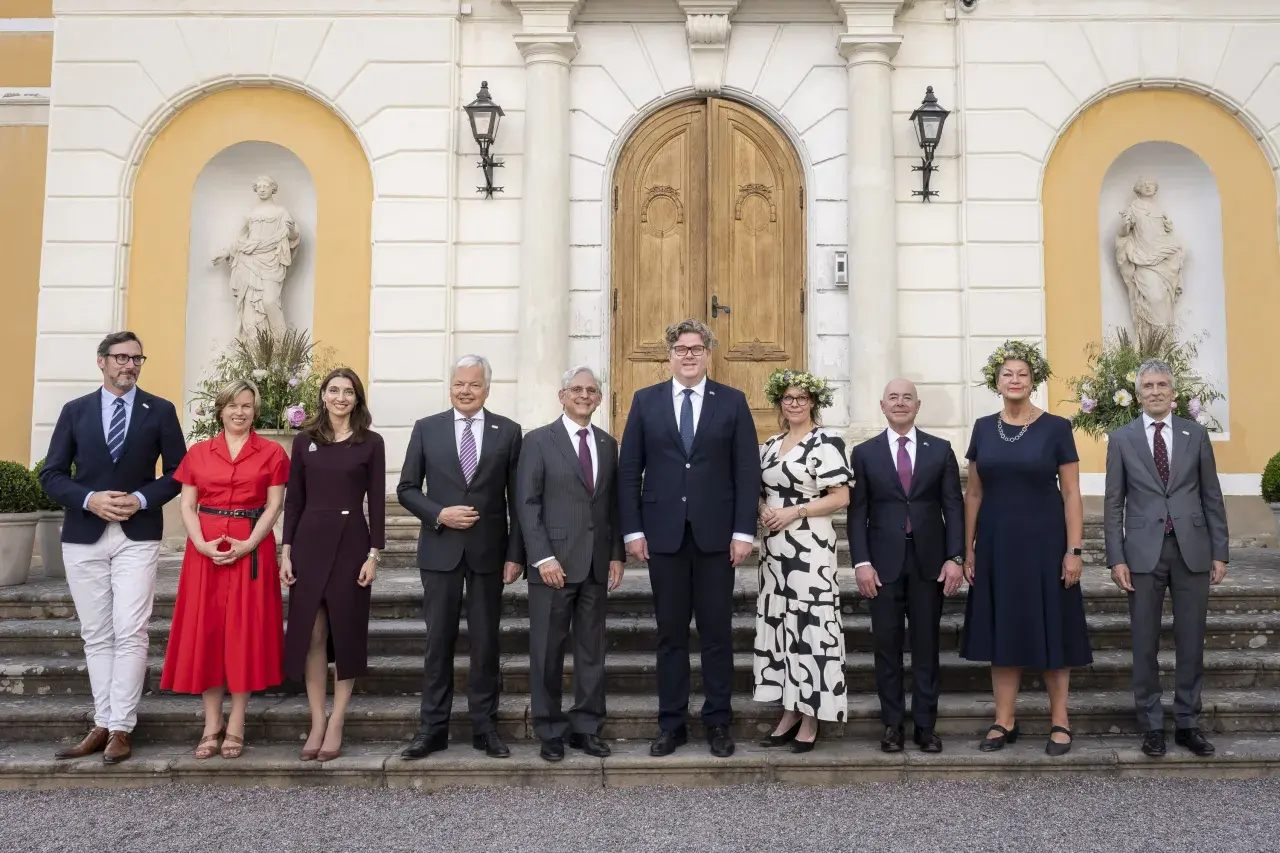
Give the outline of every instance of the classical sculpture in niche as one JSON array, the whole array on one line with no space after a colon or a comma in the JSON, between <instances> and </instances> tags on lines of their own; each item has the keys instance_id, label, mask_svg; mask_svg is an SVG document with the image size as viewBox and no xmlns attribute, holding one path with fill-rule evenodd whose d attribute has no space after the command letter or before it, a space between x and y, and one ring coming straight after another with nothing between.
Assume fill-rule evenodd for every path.
<instances>
[{"instance_id":1,"label":"classical sculpture in niche","mask_svg":"<svg viewBox=\"0 0 1280 853\"><path fill-rule=\"evenodd\" d=\"M1182 291L1182 272L1186 253L1174 234L1172 221L1159 209L1154 199L1159 187L1154 180L1139 178L1133 189L1136 197L1121 215L1121 223L1115 242L1116 260L1129 297L1135 331L1140 337L1153 330L1173 327L1176 323L1176 302Z\"/></svg>"},{"instance_id":2,"label":"classical sculpture in niche","mask_svg":"<svg viewBox=\"0 0 1280 853\"><path fill-rule=\"evenodd\" d=\"M238 315L237 338L246 341L251 340L261 328L269 328L278 333L285 328L282 304L283 284L301 240L296 223L288 210L273 201L279 185L270 177L263 175L254 180L253 188L260 202L248 211L239 234L226 251L212 260L215 266L225 263L230 266L230 284Z\"/></svg>"}]
</instances>

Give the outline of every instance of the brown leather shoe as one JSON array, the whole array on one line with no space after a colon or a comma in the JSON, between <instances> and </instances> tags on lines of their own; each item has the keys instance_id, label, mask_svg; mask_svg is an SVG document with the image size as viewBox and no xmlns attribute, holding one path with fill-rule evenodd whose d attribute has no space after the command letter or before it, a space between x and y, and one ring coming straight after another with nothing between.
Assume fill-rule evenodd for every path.
<instances>
[{"instance_id":1,"label":"brown leather shoe","mask_svg":"<svg viewBox=\"0 0 1280 853\"><path fill-rule=\"evenodd\" d=\"M60 750L55 753L55 758L59 760L81 758L104 749L108 741L109 735L107 728L94 726L77 745Z\"/></svg>"},{"instance_id":2,"label":"brown leather shoe","mask_svg":"<svg viewBox=\"0 0 1280 853\"><path fill-rule=\"evenodd\" d=\"M122 731L114 731L110 733L108 742L103 755L103 764L115 764L128 759L131 755L130 733Z\"/></svg>"}]
</instances>

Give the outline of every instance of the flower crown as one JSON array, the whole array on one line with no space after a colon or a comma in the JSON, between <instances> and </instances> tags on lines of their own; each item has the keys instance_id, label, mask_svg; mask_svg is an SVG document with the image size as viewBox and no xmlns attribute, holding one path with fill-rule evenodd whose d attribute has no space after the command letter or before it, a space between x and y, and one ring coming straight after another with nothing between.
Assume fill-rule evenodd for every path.
<instances>
[{"instance_id":1,"label":"flower crown","mask_svg":"<svg viewBox=\"0 0 1280 853\"><path fill-rule=\"evenodd\" d=\"M771 405L779 405L788 388L795 387L804 389L811 397L816 408L826 408L834 403L834 391L826 380L806 372L784 369L774 370L767 381L764 389L767 398Z\"/></svg>"},{"instance_id":2,"label":"flower crown","mask_svg":"<svg viewBox=\"0 0 1280 853\"><path fill-rule=\"evenodd\" d=\"M1030 366L1033 388L1038 387L1049 379L1053 374L1047 361L1034 344L1016 340L1007 340L991 354L983 368L983 374L986 387L994 393L998 393L998 379L1000 371L1007 360L1022 361Z\"/></svg>"}]
</instances>

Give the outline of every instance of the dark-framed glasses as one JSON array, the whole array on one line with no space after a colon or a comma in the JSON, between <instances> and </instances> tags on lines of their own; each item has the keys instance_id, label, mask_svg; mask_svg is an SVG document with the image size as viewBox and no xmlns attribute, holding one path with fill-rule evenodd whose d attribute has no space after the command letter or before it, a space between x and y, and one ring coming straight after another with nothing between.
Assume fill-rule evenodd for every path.
<instances>
[{"instance_id":1,"label":"dark-framed glasses","mask_svg":"<svg viewBox=\"0 0 1280 853\"><path fill-rule=\"evenodd\" d=\"M131 361L136 366L142 366L146 360L146 356L142 355L132 355L120 353L109 353L107 357L114 359L115 364L123 366L127 364Z\"/></svg>"},{"instance_id":2,"label":"dark-framed glasses","mask_svg":"<svg viewBox=\"0 0 1280 853\"><path fill-rule=\"evenodd\" d=\"M687 346L681 345L676 345L673 349L674 354L679 357L684 357L688 355L701 356L707 353L707 347L702 345Z\"/></svg>"},{"instance_id":3,"label":"dark-framed glasses","mask_svg":"<svg viewBox=\"0 0 1280 853\"><path fill-rule=\"evenodd\" d=\"M803 406L808 404L811 398L807 395L793 396L795 395L786 395L781 398L781 402L785 405L796 406Z\"/></svg>"}]
</instances>

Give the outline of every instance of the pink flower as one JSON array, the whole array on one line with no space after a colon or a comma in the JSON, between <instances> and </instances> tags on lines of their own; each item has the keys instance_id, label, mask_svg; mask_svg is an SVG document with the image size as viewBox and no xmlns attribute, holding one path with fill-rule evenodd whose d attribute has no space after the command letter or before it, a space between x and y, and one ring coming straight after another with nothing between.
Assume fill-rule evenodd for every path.
<instances>
[{"instance_id":1,"label":"pink flower","mask_svg":"<svg viewBox=\"0 0 1280 853\"><path fill-rule=\"evenodd\" d=\"M1202 402L1197 398L1193 398L1188 403L1188 411L1192 419L1198 419L1202 413Z\"/></svg>"},{"instance_id":2,"label":"pink flower","mask_svg":"<svg viewBox=\"0 0 1280 853\"><path fill-rule=\"evenodd\" d=\"M299 380L296 376L292 377L288 380L288 385L291 387L297 387L299 384Z\"/></svg>"},{"instance_id":3,"label":"pink flower","mask_svg":"<svg viewBox=\"0 0 1280 853\"><path fill-rule=\"evenodd\" d=\"M306 414L303 406L291 406L286 408L285 412L287 420L291 427L295 428L299 428L306 419Z\"/></svg>"},{"instance_id":4,"label":"pink flower","mask_svg":"<svg viewBox=\"0 0 1280 853\"><path fill-rule=\"evenodd\" d=\"M1080 400L1080 407L1083 412L1087 414L1092 413L1096 407L1097 403L1096 401L1086 396L1082 396Z\"/></svg>"}]
</instances>

